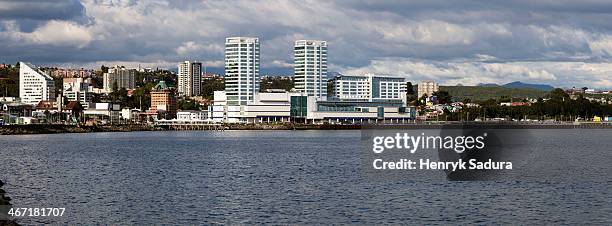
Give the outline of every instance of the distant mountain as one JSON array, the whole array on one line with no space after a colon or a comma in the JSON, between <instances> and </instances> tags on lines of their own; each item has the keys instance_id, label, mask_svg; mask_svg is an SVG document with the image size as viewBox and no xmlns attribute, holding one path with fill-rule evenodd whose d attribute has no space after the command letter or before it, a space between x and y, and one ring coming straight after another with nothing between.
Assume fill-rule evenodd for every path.
<instances>
[{"instance_id":1,"label":"distant mountain","mask_svg":"<svg viewBox=\"0 0 612 226\"><path fill-rule=\"evenodd\" d=\"M519 81L515 81L515 82L508 83L500 86L500 85L493 83L480 83L476 86L485 87L500 87L518 89L533 89L547 91L554 89L555 88L549 85L539 84L534 84L524 83Z\"/></svg>"},{"instance_id":2,"label":"distant mountain","mask_svg":"<svg viewBox=\"0 0 612 226\"><path fill-rule=\"evenodd\" d=\"M541 90L548 91L552 90L555 88L553 86L541 84L534 84L524 83L517 81L516 82L512 82L504 85L501 87L512 88L525 88Z\"/></svg>"},{"instance_id":3,"label":"distant mountain","mask_svg":"<svg viewBox=\"0 0 612 226\"><path fill-rule=\"evenodd\" d=\"M497 87L500 85L493 83L480 83L476 86L485 87Z\"/></svg>"}]
</instances>

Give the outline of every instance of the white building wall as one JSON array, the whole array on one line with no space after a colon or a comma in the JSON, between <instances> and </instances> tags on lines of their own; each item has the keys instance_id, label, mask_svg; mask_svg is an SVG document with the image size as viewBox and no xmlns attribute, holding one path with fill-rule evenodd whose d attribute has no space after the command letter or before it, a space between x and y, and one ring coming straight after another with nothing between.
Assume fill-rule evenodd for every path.
<instances>
[{"instance_id":1,"label":"white building wall","mask_svg":"<svg viewBox=\"0 0 612 226\"><path fill-rule=\"evenodd\" d=\"M190 61L183 61L178 66L178 91L179 95L184 96L197 96L201 95L201 75L202 65L200 62Z\"/></svg>"},{"instance_id":2,"label":"white building wall","mask_svg":"<svg viewBox=\"0 0 612 226\"><path fill-rule=\"evenodd\" d=\"M226 38L225 47L225 89L227 97L227 105L245 105L253 101L255 95L259 92L260 84L260 77L259 73L260 65L260 44L258 38L250 37L231 37Z\"/></svg>"},{"instance_id":3,"label":"white building wall","mask_svg":"<svg viewBox=\"0 0 612 226\"><path fill-rule=\"evenodd\" d=\"M321 100L325 100L327 95L327 42L318 40L297 40L294 44L294 65L295 87L297 91L310 96L316 96Z\"/></svg>"},{"instance_id":4,"label":"white building wall","mask_svg":"<svg viewBox=\"0 0 612 226\"><path fill-rule=\"evenodd\" d=\"M40 70L38 68L31 64L23 62L20 62L20 79L19 83L20 91L20 96L21 102L32 105L36 105L41 101L51 101L55 100L55 87L54 82L52 77Z\"/></svg>"},{"instance_id":5,"label":"white building wall","mask_svg":"<svg viewBox=\"0 0 612 226\"><path fill-rule=\"evenodd\" d=\"M255 98L255 102L247 105L239 106L231 106L226 104L223 93L224 91L215 92L215 97L214 104L209 107L210 116L214 122L236 123L240 123L262 121L290 121L290 114L291 106L290 104L291 96L299 96L304 94L298 93L258 93ZM348 118L377 120L378 116L378 107L365 107L368 111L358 112L322 112L317 110L317 97L313 96L307 96L307 113L306 118L309 122L314 121L318 122L327 120L343 118L344 119ZM407 120L415 117L409 113L399 113L399 107L384 107L385 118L405 119Z\"/></svg>"},{"instance_id":6,"label":"white building wall","mask_svg":"<svg viewBox=\"0 0 612 226\"><path fill-rule=\"evenodd\" d=\"M406 85L403 77L397 77L385 76L370 74L356 76L343 75L335 79L334 86L334 95L337 99L344 100L362 100L366 101L381 100L402 100L402 92L406 92Z\"/></svg>"}]
</instances>

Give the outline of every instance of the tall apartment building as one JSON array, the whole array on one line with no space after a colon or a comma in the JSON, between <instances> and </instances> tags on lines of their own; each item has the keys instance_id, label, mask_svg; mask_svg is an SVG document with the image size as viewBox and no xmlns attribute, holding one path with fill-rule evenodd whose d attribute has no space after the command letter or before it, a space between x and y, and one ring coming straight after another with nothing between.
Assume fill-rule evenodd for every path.
<instances>
[{"instance_id":1,"label":"tall apartment building","mask_svg":"<svg viewBox=\"0 0 612 226\"><path fill-rule=\"evenodd\" d=\"M32 105L37 105L41 101L55 101L55 87L53 78L38 68L31 64L23 62L20 62L19 79L19 90L21 102Z\"/></svg>"},{"instance_id":2,"label":"tall apartment building","mask_svg":"<svg viewBox=\"0 0 612 226\"><path fill-rule=\"evenodd\" d=\"M178 64L178 91L179 95L191 97L192 96L199 96L201 93L201 77L202 65L200 62L190 61L185 61Z\"/></svg>"},{"instance_id":3,"label":"tall apartment building","mask_svg":"<svg viewBox=\"0 0 612 226\"><path fill-rule=\"evenodd\" d=\"M136 69L127 69L122 66L114 66L113 68L109 68L107 72L103 76L103 87L106 92L112 92L113 86L116 82L118 89L124 88L128 90L135 89L135 77Z\"/></svg>"},{"instance_id":4,"label":"tall apartment building","mask_svg":"<svg viewBox=\"0 0 612 226\"><path fill-rule=\"evenodd\" d=\"M423 81L418 84L418 90L417 95L418 93L418 98L422 97L424 95L430 96L435 92L439 91L439 84L433 81Z\"/></svg>"},{"instance_id":5,"label":"tall apartment building","mask_svg":"<svg viewBox=\"0 0 612 226\"><path fill-rule=\"evenodd\" d=\"M314 96L322 100L326 99L327 93L327 41L311 40L296 40L294 46L294 65L295 87L297 91L310 96Z\"/></svg>"},{"instance_id":6,"label":"tall apartment building","mask_svg":"<svg viewBox=\"0 0 612 226\"><path fill-rule=\"evenodd\" d=\"M402 100L403 95L406 91L406 85L405 78L401 77L381 76L379 75L367 74L365 75L360 75L356 76L352 75L341 75L333 79L334 86L333 91L334 98L341 100L368 101Z\"/></svg>"},{"instance_id":7,"label":"tall apartment building","mask_svg":"<svg viewBox=\"0 0 612 226\"><path fill-rule=\"evenodd\" d=\"M255 94L258 93L260 86L260 44L258 38L250 37L231 37L226 38L225 47L225 89L227 97L227 104L235 106L240 105L245 105L250 102L254 101Z\"/></svg>"},{"instance_id":8,"label":"tall apartment building","mask_svg":"<svg viewBox=\"0 0 612 226\"><path fill-rule=\"evenodd\" d=\"M176 98L174 94L174 90L166 85L165 81L161 81L150 91L151 99L151 104L150 110L156 111L159 110L163 110L167 113L165 118L168 119L174 118L176 114L177 108L177 102Z\"/></svg>"}]
</instances>

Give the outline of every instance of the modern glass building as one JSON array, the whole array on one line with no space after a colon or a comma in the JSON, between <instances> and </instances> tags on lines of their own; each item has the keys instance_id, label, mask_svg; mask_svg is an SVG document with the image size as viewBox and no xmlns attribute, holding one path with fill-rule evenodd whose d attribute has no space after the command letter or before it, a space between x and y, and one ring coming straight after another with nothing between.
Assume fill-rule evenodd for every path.
<instances>
[{"instance_id":1,"label":"modern glass building","mask_svg":"<svg viewBox=\"0 0 612 226\"><path fill-rule=\"evenodd\" d=\"M327 41L311 40L296 40L294 47L294 65L295 87L297 91L310 96L315 96L319 99L325 99L327 95Z\"/></svg>"},{"instance_id":2,"label":"modern glass building","mask_svg":"<svg viewBox=\"0 0 612 226\"><path fill-rule=\"evenodd\" d=\"M256 93L258 93L260 85L260 44L258 38L250 37L231 37L226 38L225 47L225 89L227 97L227 105L234 106L241 106L246 105L250 102L253 102Z\"/></svg>"},{"instance_id":3,"label":"modern glass building","mask_svg":"<svg viewBox=\"0 0 612 226\"><path fill-rule=\"evenodd\" d=\"M403 96L402 96L406 91L406 85L405 78L401 77L381 76L379 75L367 74L365 75L360 75L356 76L352 75L344 75L338 76L333 79L333 91L334 99L338 100L359 101L383 101L402 100Z\"/></svg>"}]
</instances>

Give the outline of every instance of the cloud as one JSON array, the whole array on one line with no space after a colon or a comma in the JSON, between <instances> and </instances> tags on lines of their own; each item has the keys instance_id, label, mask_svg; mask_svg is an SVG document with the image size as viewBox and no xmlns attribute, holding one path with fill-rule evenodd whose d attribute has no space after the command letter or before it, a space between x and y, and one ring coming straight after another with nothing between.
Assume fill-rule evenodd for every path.
<instances>
[{"instance_id":1,"label":"cloud","mask_svg":"<svg viewBox=\"0 0 612 226\"><path fill-rule=\"evenodd\" d=\"M0 0L0 19L20 19L43 20L67 20L84 17L85 13L85 7L77 0L30 0L26 1L18 0Z\"/></svg>"},{"instance_id":2,"label":"cloud","mask_svg":"<svg viewBox=\"0 0 612 226\"><path fill-rule=\"evenodd\" d=\"M9 31L7 36L12 39L18 42L25 42L34 45L47 45L63 47L64 46L74 46L80 48L87 46L93 39L88 28L69 21L63 21L51 20L42 26L37 28L32 32L25 32L15 31L15 23L5 23L5 28Z\"/></svg>"},{"instance_id":3,"label":"cloud","mask_svg":"<svg viewBox=\"0 0 612 226\"><path fill-rule=\"evenodd\" d=\"M192 41L187 41L189 42L184 42L177 48L176 49L176 53L180 56L194 55L192 54L199 55L196 53L203 51L212 52L222 54L224 50L223 46L219 44L210 44L206 45L197 43Z\"/></svg>"},{"instance_id":4,"label":"cloud","mask_svg":"<svg viewBox=\"0 0 612 226\"><path fill-rule=\"evenodd\" d=\"M343 74L357 74L372 73L386 75L402 76L413 82L418 82L422 80L435 80L445 85L454 85L458 84L469 85L476 85L480 83L494 83L503 84L515 81L549 84L560 87L584 86L602 88L610 87L610 81L609 77L612 72L612 63L557 62L544 61L536 62L507 62L501 63L479 62L445 62L425 61L416 59L384 58L371 61L367 66L351 68L344 68L339 71Z\"/></svg>"},{"instance_id":5,"label":"cloud","mask_svg":"<svg viewBox=\"0 0 612 226\"><path fill-rule=\"evenodd\" d=\"M272 62L272 64L278 67L287 68L293 68L293 63L289 63L284 61L278 60L276 60Z\"/></svg>"},{"instance_id":6,"label":"cloud","mask_svg":"<svg viewBox=\"0 0 612 226\"><path fill-rule=\"evenodd\" d=\"M196 60L205 62L211 70L223 71L224 39L229 36L254 36L260 38L262 74L293 74L292 64L293 42L298 39L319 39L328 41L328 59L330 71L386 72L453 83L474 84L480 81L501 83L511 79L549 83L560 86L607 85L599 67L612 61L612 12L612 2L595 0L577 2L567 0L553 1L512 1L458 0L451 3L443 0L417 1L373 1L361 0L319 1L275 0L255 1L87 0L52 0L12 1L0 0L0 37L1 61L27 60L37 64L49 65L58 64L92 65L98 62L123 62L127 65L142 64L174 68L180 60ZM576 72L580 80L568 75Z\"/></svg>"}]
</instances>

